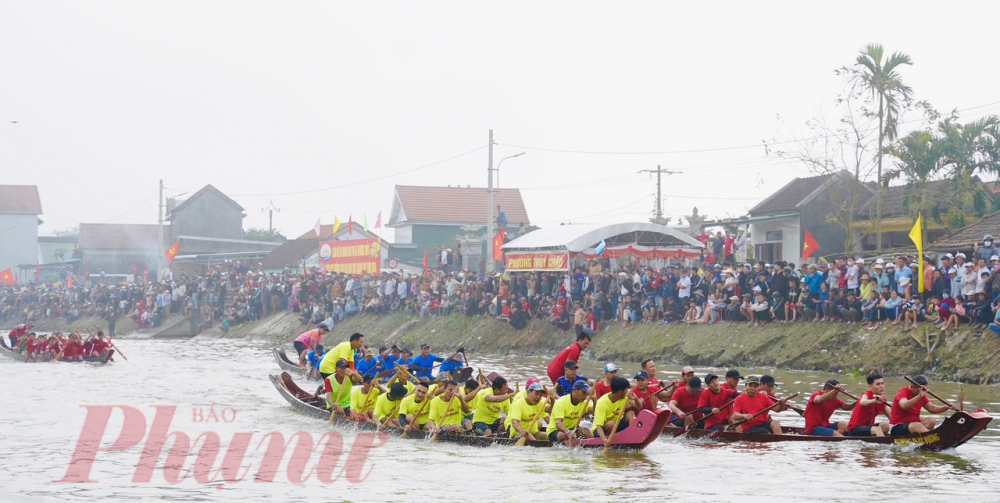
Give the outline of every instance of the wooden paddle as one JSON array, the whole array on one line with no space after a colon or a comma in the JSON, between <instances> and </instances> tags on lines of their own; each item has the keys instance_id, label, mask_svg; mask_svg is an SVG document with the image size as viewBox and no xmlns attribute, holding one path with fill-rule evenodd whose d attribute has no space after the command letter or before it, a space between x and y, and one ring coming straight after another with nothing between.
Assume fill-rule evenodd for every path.
<instances>
[{"instance_id":1,"label":"wooden paddle","mask_svg":"<svg viewBox=\"0 0 1000 503\"><path fill-rule=\"evenodd\" d=\"M442 430L444 425L442 424L441 425L436 425L437 427L436 431L432 435L430 439L430 443L435 443L438 436ZM455 410L448 410L441 418L441 422L443 423L449 417L455 413ZM459 400L461 404L461 401L457 397L453 395L452 400ZM448 402L448 408L451 409L451 402ZM461 405L460 406L458 410L461 410Z\"/></svg>"},{"instance_id":2,"label":"wooden paddle","mask_svg":"<svg viewBox=\"0 0 1000 503\"><path fill-rule=\"evenodd\" d=\"M524 428L525 432L529 433L531 429L533 429L539 420L542 415L545 411L545 407L542 403L541 407L527 428ZM517 441L514 445L517 447L523 447L526 443L527 439L527 435L522 435Z\"/></svg>"},{"instance_id":3,"label":"wooden paddle","mask_svg":"<svg viewBox=\"0 0 1000 503\"><path fill-rule=\"evenodd\" d=\"M803 417L804 417L805 413L805 410L796 406L792 404L786 404L787 407L795 412L799 415ZM777 400L776 396L771 398L773 398Z\"/></svg>"},{"instance_id":4,"label":"wooden paddle","mask_svg":"<svg viewBox=\"0 0 1000 503\"><path fill-rule=\"evenodd\" d=\"M414 423L416 423L419 417L428 403L431 401L432 397L425 395L425 399L420 407L414 415ZM412 423L407 425L403 432L401 436L403 439L407 438L409 432L412 428Z\"/></svg>"},{"instance_id":5,"label":"wooden paddle","mask_svg":"<svg viewBox=\"0 0 1000 503\"><path fill-rule=\"evenodd\" d=\"M930 395L941 402L945 405L954 410L960 410L955 405L939 397L932 392L925 386L919 384L914 381L908 376L904 376L904 380L905 379L912 384L926 391Z\"/></svg>"},{"instance_id":6,"label":"wooden paddle","mask_svg":"<svg viewBox=\"0 0 1000 503\"><path fill-rule=\"evenodd\" d=\"M690 424L679 431L674 433L673 435L675 438L683 435L687 433L695 423ZM720 412L731 406L735 402L735 398L726 404L719 408L718 411ZM702 420L703 421L708 418L713 416L717 413L713 412L705 416Z\"/></svg>"},{"instance_id":7,"label":"wooden paddle","mask_svg":"<svg viewBox=\"0 0 1000 503\"><path fill-rule=\"evenodd\" d=\"M622 409L619 413L611 432L605 442L605 446L602 454L607 455L610 451L610 446L612 445L613 439L618 429L620 422L624 416L627 409L627 404L623 404ZM596 403L595 405L595 415L596 413ZM601 426L603 429L603 425L597 425L595 426Z\"/></svg>"},{"instance_id":8,"label":"wooden paddle","mask_svg":"<svg viewBox=\"0 0 1000 503\"><path fill-rule=\"evenodd\" d=\"M329 419L327 424L332 424L337 413L337 407L342 396L344 389L348 387L352 387L353 385L348 375L346 373L344 376L344 383L341 383L341 387L338 391L337 396L334 402L331 406L332 411ZM335 379L335 375L329 376Z\"/></svg>"},{"instance_id":9,"label":"wooden paddle","mask_svg":"<svg viewBox=\"0 0 1000 503\"><path fill-rule=\"evenodd\" d=\"M796 393L778 401L757 413L752 416L752 417L727 426L724 428L713 433L710 438L714 439L719 437L722 433L753 420L757 417L784 403L788 400L799 395L799 393Z\"/></svg>"},{"instance_id":10,"label":"wooden paddle","mask_svg":"<svg viewBox=\"0 0 1000 503\"><path fill-rule=\"evenodd\" d=\"M395 408L378 427L376 431L380 431L385 428L392 419L397 415L401 405L400 403ZM404 432L403 437L404 439L407 432ZM400 402L403 400L400 398Z\"/></svg>"}]
</instances>

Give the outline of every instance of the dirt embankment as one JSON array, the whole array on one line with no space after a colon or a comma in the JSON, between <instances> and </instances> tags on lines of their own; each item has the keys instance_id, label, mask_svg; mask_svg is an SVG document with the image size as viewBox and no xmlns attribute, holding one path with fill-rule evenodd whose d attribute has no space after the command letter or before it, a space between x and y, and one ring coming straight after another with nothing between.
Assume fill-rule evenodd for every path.
<instances>
[{"instance_id":1,"label":"dirt embankment","mask_svg":"<svg viewBox=\"0 0 1000 503\"><path fill-rule=\"evenodd\" d=\"M744 367L762 366L798 370L817 370L834 372L878 370L888 375L924 373L935 379L980 383L1000 382L1000 339L987 330L978 338L970 328L943 334L933 325L924 325L908 332L892 327L870 331L845 324L798 323L752 328L741 325L732 329L726 324L694 326L642 324L626 329L612 325L601 331L588 349L588 357L596 360L639 361L648 358L680 364ZM328 347L347 338L353 332L365 333L371 343L415 346L425 342L437 348L452 348L463 341L470 354L481 353L553 356L575 340L573 333L560 331L542 321L536 322L530 330L517 331L494 319L467 318L461 315L417 320L401 315L382 317L354 317L340 324L323 341ZM217 327L204 334L224 337L251 337L269 340L278 345L289 347L296 336L307 329L293 314L277 314L256 322L236 327L224 334Z\"/></svg>"}]
</instances>

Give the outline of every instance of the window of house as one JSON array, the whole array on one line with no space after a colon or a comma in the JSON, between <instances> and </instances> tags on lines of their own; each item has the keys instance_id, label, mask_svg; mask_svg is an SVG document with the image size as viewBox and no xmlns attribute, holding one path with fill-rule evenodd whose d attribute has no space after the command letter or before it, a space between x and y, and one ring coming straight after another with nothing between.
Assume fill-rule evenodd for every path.
<instances>
[{"instance_id":1,"label":"window of house","mask_svg":"<svg viewBox=\"0 0 1000 503\"><path fill-rule=\"evenodd\" d=\"M776 231L766 231L766 241L782 241L782 233L781 229Z\"/></svg>"}]
</instances>

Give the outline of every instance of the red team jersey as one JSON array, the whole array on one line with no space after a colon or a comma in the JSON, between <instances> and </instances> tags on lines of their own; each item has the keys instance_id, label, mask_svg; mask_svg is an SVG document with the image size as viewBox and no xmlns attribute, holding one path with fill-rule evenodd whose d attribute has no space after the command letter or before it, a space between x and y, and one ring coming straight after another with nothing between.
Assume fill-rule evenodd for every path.
<instances>
[{"instance_id":1,"label":"red team jersey","mask_svg":"<svg viewBox=\"0 0 1000 503\"><path fill-rule=\"evenodd\" d=\"M775 402L764 393L759 392L752 397L744 393L737 397L733 405L733 412L736 413L753 415L771 406ZM751 429L771 422L769 411L742 425L743 431L747 431Z\"/></svg>"},{"instance_id":2,"label":"red team jersey","mask_svg":"<svg viewBox=\"0 0 1000 503\"><path fill-rule=\"evenodd\" d=\"M805 434L811 435L815 427L820 427L829 428L830 424L829 420L833 412L846 403L835 397L831 400L820 403L816 403L814 400L823 394L823 391L816 391L809 398L805 411Z\"/></svg>"},{"instance_id":3,"label":"red team jersey","mask_svg":"<svg viewBox=\"0 0 1000 503\"><path fill-rule=\"evenodd\" d=\"M876 402L864 407L859 403L853 410L848 426L848 432L858 427L868 427L875 426L877 417L884 410L885 404L880 402ZM862 394L861 398L874 399L874 392L870 390Z\"/></svg>"},{"instance_id":4,"label":"red team jersey","mask_svg":"<svg viewBox=\"0 0 1000 503\"><path fill-rule=\"evenodd\" d=\"M720 424L727 424L732 414L732 407L728 407L724 409L721 408L728 403L736 392L728 388L724 388L717 394L712 393L711 389L705 389L699 397L698 406L700 408L705 407L716 408L720 409L719 413L705 419L705 428L707 429Z\"/></svg>"},{"instance_id":5,"label":"red team jersey","mask_svg":"<svg viewBox=\"0 0 1000 503\"><path fill-rule=\"evenodd\" d=\"M894 425L911 423L920 421L920 410L930 401L926 396L916 404L908 410L904 410L898 403L904 399L910 400L914 396L910 391L910 387L905 387L898 392L895 397L891 409L890 424Z\"/></svg>"}]
</instances>

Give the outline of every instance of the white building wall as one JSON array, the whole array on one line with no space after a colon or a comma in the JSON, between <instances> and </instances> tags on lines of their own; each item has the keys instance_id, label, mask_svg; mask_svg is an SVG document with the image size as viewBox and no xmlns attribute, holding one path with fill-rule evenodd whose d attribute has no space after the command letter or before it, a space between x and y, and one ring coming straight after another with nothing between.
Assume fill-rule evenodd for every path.
<instances>
[{"instance_id":1,"label":"white building wall","mask_svg":"<svg viewBox=\"0 0 1000 503\"><path fill-rule=\"evenodd\" d=\"M781 243L781 249L780 260L798 264L801 259L800 221L798 216L787 218L750 223L751 245L751 250L756 259L756 245L772 243ZM781 231L781 240L767 240L767 232Z\"/></svg>"},{"instance_id":2,"label":"white building wall","mask_svg":"<svg viewBox=\"0 0 1000 503\"><path fill-rule=\"evenodd\" d=\"M22 264L36 264L39 255L38 240L38 216L34 214L0 214L0 271L10 268L14 268L13 272L17 274L16 266Z\"/></svg>"}]
</instances>

